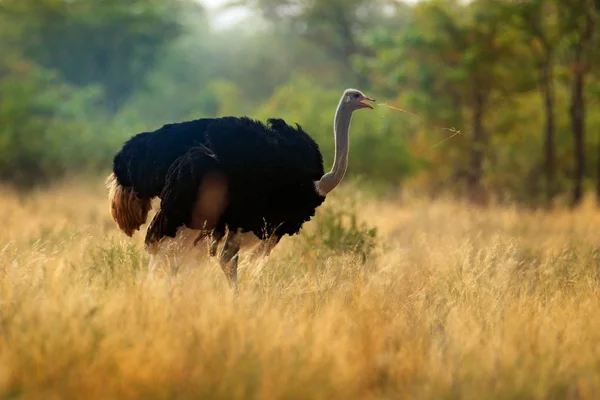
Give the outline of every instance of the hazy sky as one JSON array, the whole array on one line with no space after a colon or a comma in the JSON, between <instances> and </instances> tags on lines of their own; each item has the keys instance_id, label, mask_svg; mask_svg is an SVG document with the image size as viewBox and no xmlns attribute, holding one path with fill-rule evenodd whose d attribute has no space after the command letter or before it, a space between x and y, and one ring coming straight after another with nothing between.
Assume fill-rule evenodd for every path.
<instances>
[{"instance_id":1,"label":"hazy sky","mask_svg":"<svg viewBox=\"0 0 600 400\"><path fill-rule=\"evenodd\" d=\"M213 14L213 18L211 18L211 25L215 28L221 28L229 26L233 24L248 13L248 12L241 8L235 8L237 9L223 11L218 9L223 6L231 0L198 0Z\"/></svg>"},{"instance_id":2,"label":"hazy sky","mask_svg":"<svg viewBox=\"0 0 600 400\"><path fill-rule=\"evenodd\" d=\"M232 0L197 0L206 7L213 16L211 19L211 26L214 28L224 28L233 25L249 12L241 8L232 9L224 11L219 9ZM420 0L403 0L407 3L414 3Z\"/></svg>"}]
</instances>

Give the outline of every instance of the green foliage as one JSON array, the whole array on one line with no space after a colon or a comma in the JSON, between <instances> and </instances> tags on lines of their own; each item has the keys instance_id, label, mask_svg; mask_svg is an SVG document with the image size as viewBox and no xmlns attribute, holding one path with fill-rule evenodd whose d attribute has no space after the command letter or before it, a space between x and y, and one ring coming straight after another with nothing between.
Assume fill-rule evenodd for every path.
<instances>
[{"instance_id":1,"label":"green foliage","mask_svg":"<svg viewBox=\"0 0 600 400\"><path fill-rule=\"evenodd\" d=\"M355 211L353 207L347 209L340 207L335 208L327 206L320 207L315 217L316 227L313 232L309 233L303 231L303 235L309 248L324 247L330 251L342 253L347 252L358 254L365 258L371 253L375 246L376 240L377 229L369 226L364 222L359 222Z\"/></svg>"},{"instance_id":2,"label":"green foliage","mask_svg":"<svg viewBox=\"0 0 600 400\"><path fill-rule=\"evenodd\" d=\"M33 183L51 180L59 177L70 168L98 164L107 160L102 158L106 140L93 134L88 116L92 112L91 108L98 97L98 91L91 88L84 90L77 90L57 79L55 74L27 61L15 59L4 60L2 67L4 74L0 76L0 161L0 179L10 181L20 186L28 186Z\"/></svg>"},{"instance_id":3,"label":"green foliage","mask_svg":"<svg viewBox=\"0 0 600 400\"><path fill-rule=\"evenodd\" d=\"M58 0L7 0L2 2L0 20L13 28L12 44L27 58L48 69L58 71L61 78L76 86L102 85L104 91L103 102L113 113L137 89L143 84L146 73L152 69L164 46L180 34L177 10L185 3L175 0L136 0L124 2L116 0L105 1L91 0L64 1Z\"/></svg>"},{"instance_id":4,"label":"green foliage","mask_svg":"<svg viewBox=\"0 0 600 400\"><path fill-rule=\"evenodd\" d=\"M230 0L249 8L252 16L228 28L217 26L196 0L5 0L0 3L0 167L0 180L24 186L48 182L65 174L89 171L105 173L115 152L129 136L172 122L209 116L248 115L259 118L280 117L303 126L319 143L327 169L334 159L333 114L343 88L356 87L379 101L409 110L413 115L381 107L358 112L352 121L348 179L362 177L374 186L407 187L421 193L453 192L462 195L478 169L480 186L500 200L537 204L545 200L545 129L548 108L542 100L546 91L554 93L555 186L559 195L570 190L575 162L570 106L575 72L584 74L585 119L585 183L589 189L596 179L600 157L597 129L600 119L600 55L599 5L597 1L526 0L517 2L498 0L426 0L411 5L391 0L343 0L321 1L291 0ZM439 144L451 135L451 127L463 134ZM547 89L542 85L542 72L550 74ZM583 28L594 25L593 33Z\"/></svg>"}]
</instances>

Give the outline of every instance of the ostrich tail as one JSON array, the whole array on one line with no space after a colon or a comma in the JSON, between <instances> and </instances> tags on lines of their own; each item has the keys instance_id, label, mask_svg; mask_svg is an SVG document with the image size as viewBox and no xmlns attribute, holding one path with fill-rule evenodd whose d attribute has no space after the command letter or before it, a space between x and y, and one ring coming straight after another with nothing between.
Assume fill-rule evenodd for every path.
<instances>
[{"instance_id":1,"label":"ostrich tail","mask_svg":"<svg viewBox=\"0 0 600 400\"><path fill-rule=\"evenodd\" d=\"M145 223L147 218L148 213L151 208L151 199L147 198L141 198L137 196L132 187L125 187L118 183L116 176L112 173L106 180L106 186L109 190L109 198L111 205L111 214L113 219L122 231L129 236L133 235L134 231L139 229L141 225Z\"/></svg>"}]
</instances>

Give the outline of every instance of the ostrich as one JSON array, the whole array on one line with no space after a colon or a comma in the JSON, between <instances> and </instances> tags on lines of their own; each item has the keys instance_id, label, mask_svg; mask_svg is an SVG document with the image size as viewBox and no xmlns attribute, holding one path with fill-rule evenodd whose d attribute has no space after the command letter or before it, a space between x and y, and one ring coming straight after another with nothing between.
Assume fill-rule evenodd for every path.
<instances>
[{"instance_id":1,"label":"ostrich","mask_svg":"<svg viewBox=\"0 0 600 400\"><path fill-rule=\"evenodd\" d=\"M374 101L358 90L346 89L341 97L334 118L335 153L332 169L325 174L322 156L317 144L297 123L294 128L280 119L268 119L266 124L246 117L207 118L165 125L156 131L139 133L128 140L114 158L112 174L107 178L112 217L122 231L130 237L146 222L152 198L161 198L160 207L148 227L145 239L145 248L152 255L156 253L160 240L165 237L175 238L178 228L183 227L201 231L193 245L203 238L210 237L210 256L215 256L218 244L225 238L218 261L230 284L235 285L237 294L237 268L240 245L240 233L251 232L261 240L259 255L268 256L284 235L293 235L299 232L303 224L314 216L316 208L323 203L327 194L341 182L347 169L349 148L349 130L353 112L359 109L373 107L363 101Z\"/></svg>"}]
</instances>

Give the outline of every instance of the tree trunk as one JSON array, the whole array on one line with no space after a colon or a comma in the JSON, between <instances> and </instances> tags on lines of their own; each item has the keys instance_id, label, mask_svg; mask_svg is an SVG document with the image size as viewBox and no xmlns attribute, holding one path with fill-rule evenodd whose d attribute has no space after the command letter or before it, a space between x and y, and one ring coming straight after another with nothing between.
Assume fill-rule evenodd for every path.
<instances>
[{"instance_id":1,"label":"tree trunk","mask_svg":"<svg viewBox=\"0 0 600 400\"><path fill-rule=\"evenodd\" d=\"M571 101L570 112L571 126L574 140L575 162L575 166L573 188L572 206L575 207L580 204L583 197L583 180L585 169L584 133L584 128L585 114L583 92L584 80L584 74L577 59L571 91ZM580 59L580 55L575 57Z\"/></svg>"},{"instance_id":2,"label":"tree trunk","mask_svg":"<svg viewBox=\"0 0 600 400\"><path fill-rule=\"evenodd\" d=\"M585 116L584 87L586 71L584 56L594 31L595 22L592 16L592 10L587 10L586 17L586 22L579 40L574 46L573 71L574 75L571 90L571 103L570 110L571 126L573 134L576 163L575 167L572 206L575 207L580 204L583 197L583 180L585 172Z\"/></svg>"},{"instance_id":3,"label":"tree trunk","mask_svg":"<svg viewBox=\"0 0 600 400\"><path fill-rule=\"evenodd\" d=\"M545 121L544 150L545 201L551 203L557 192L556 181L556 166L555 135L554 96L555 97L553 81L553 69L551 60L548 56L544 61L541 72L541 84L540 88L544 103Z\"/></svg>"},{"instance_id":4,"label":"tree trunk","mask_svg":"<svg viewBox=\"0 0 600 400\"><path fill-rule=\"evenodd\" d=\"M473 137L471 149L471 162L470 171L468 179L468 189L471 203L480 204L485 203L484 193L482 185L484 153L486 144L486 137L483 126L483 119L485 104L485 98L484 94L481 90L476 88L474 91L473 102L472 121Z\"/></svg>"},{"instance_id":5,"label":"tree trunk","mask_svg":"<svg viewBox=\"0 0 600 400\"><path fill-rule=\"evenodd\" d=\"M597 165L596 180L597 178L596 187L596 202L600 204L600 137L598 143L597 154L598 158Z\"/></svg>"}]
</instances>

